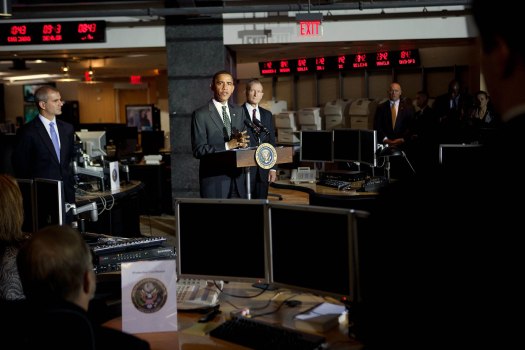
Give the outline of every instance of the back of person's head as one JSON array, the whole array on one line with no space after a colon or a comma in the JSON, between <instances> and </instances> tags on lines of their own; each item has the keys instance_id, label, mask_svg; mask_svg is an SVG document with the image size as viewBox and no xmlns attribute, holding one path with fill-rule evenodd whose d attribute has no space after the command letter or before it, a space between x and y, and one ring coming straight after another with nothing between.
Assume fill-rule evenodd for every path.
<instances>
[{"instance_id":1,"label":"back of person's head","mask_svg":"<svg viewBox=\"0 0 525 350\"><path fill-rule=\"evenodd\" d=\"M57 300L63 300L75 303L87 309L86 300L94 296L95 283L86 284L86 280L91 273L94 282L94 276L91 253L89 248L79 232L68 226L48 226L32 235L30 239L19 251L17 262L19 272L24 292L28 300L40 300L44 301ZM87 284L92 289L87 291ZM79 297L83 302L79 304Z\"/></svg>"},{"instance_id":2,"label":"back of person's head","mask_svg":"<svg viewBox=\"0 0 525 350\"><path fill-rule=\"evenodd\" d=\"M478 29L483 49L487 53L492 51L498 44L498 40L504 40L512 53L518 56L517 58L521 60L525 60L525 45L523 45L523 37L525 30L520 24L523 19L523 13L512 8L509 1L504 1L496 4L482 0L473 0L472 13Z\"/></svg>"},{"instance_id":3,"label":"back of person's head","mask_svg":"<svg viewBox=\"0 0 525 350\"><path fill-rule=\"evenodd\" d=\"M4 174L0 174L0 241L8 243L22 241L25 236L22 230L24 216L23 207L23 198L19 187L15 179L9 175Z\"/></svg>"}]
</instances>

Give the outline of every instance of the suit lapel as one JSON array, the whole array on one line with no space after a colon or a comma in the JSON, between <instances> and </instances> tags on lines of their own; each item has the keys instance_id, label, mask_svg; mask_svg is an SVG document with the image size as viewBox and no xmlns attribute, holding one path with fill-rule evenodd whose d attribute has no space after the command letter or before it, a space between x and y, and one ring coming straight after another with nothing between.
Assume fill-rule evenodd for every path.
<instances>
[{"instance_id":1,"label":"suit lapel","mask_svg":"<svg viewBox=\"0 0 525 350\"><path fill-rule=\"evenodd\" d=\"M49 135L44 125L40 120L39 117L36 117L35 124L36 127L39 135L43 142L46 146L47 150L55 157L53 157L58 163L59 161L56 155L53 144ZM64 133L60 133L60 129L58 134L62 135Z\"/></svg>"},{"instance_id":2,"label":"suit lapel","mask_svg":"<svg viewBox=\"0 0 525 350\"><path fill-rule=\"evenodd\" d=\"M222 117L218 112L212 100L211 102L210 100L209 105L210 119L211 119L216 126L216 127L222 131L224 131L225 127L223 122Z\"/></svg>"}]
</instances>

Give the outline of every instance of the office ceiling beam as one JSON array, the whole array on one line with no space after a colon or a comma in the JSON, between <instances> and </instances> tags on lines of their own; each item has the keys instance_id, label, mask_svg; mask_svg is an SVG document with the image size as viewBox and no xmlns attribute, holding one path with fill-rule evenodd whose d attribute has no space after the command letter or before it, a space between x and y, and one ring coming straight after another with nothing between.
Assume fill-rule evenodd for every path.
<instances>
[{"instance_id":1,"label":"office ceiling beam","mask_svg":"<svg viewBox=\"0 0 525 350\"><path fill-rule=\"evenodd\" d=\"M91 5L86 9L86 3L74 4L68 4L68 8L62 10L57 7L50 8L39 5L26 5L22 6L12 5L12 14L11 19L29 19L95 17L156 17L179 16L202 16L219 15L229 13L287 12L314 11L357 10L420 7L465 6L470 6L472 0L420 0L398 1L364 1L332 2L318 5L305 3L260 5L256 5L256 1L251 2L255 5L246 6L247 1L232 2L238 4L242 3L245 5L226 6L230 1L224 1L225 6L211 6L205 7L186 5L197 4L196 1L177 1L177 5L186 7L175 7L171 8L161 7L123 8L109 8L102 6Z\"/></svg>"}]
</instances>

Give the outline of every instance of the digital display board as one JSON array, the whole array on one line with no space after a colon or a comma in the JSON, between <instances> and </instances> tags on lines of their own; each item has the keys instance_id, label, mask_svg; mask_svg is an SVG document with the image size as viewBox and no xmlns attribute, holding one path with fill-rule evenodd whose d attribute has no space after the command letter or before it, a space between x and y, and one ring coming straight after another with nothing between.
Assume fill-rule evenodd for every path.
<instances>
[{"instance_id":1,"label":"digital display board","mask_svg":"<svg viewBox=\"0 0 525 350\"><path fill-rule=\"evenodd\" d=\"M409 50L393 51L382 51L374 53L363 53L335 56L320 56L312 58L301 58L273 61L259 62L260 75L298 74L317 72L323 72L344 71L360 69L367 69L397 67L410 66L420 66L419 51L416 49Z\"/></svg>"},{"instance_id":2,"label":"digital display board","mask_svg":"<svg viewBox=\"0 0 525 350\"><path fill-rule=\"evenodd\" d=\"M0 45L28 45L51 44L86 43L101 42L106 42L106 21L50 21L48 22L7 23L0 23Z\"/></svg>"}]
</instances>

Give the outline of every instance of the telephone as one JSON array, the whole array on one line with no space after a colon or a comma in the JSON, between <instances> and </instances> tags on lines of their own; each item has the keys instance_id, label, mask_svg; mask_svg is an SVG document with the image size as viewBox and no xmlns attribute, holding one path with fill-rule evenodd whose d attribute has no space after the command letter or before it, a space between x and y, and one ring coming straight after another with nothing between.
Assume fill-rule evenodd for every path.
<instances>
[{"instance_id":1,"label":"telephone","mask_svg":"<svg viewBox=\"0 0 525 350\"><path fill-rule=\"evenodd\" d=\"M316 169L311 169L308 167L298 167L297 169L293 169L291 175L290 182L293 183L299 183L304 182L315 183L316 181Z\"/></svg>"}]
</instances>

